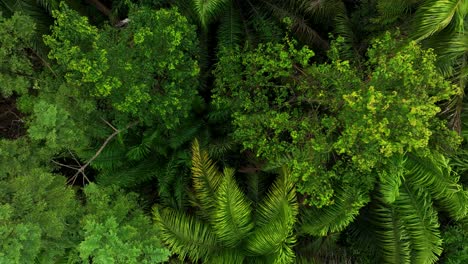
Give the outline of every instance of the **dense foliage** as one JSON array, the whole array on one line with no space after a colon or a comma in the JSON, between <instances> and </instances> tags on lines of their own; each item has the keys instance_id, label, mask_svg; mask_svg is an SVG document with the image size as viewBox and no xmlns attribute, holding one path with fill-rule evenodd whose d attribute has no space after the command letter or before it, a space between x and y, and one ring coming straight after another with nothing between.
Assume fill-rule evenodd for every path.
<instances>
[{"instance_id":1,"label":"dense foliage","mask_svg":"<svg viewBox=\"0 0 468 264\"><path fill-rule=\"evenodd\" d=\"M468 11L467 0L366 0L294 1L180 0L110 1L0 0L0 263L462 263L467 263L468 179L468 104L464 96L467 80L467 39L465 29Z\"/></svg>"}]
</instances>

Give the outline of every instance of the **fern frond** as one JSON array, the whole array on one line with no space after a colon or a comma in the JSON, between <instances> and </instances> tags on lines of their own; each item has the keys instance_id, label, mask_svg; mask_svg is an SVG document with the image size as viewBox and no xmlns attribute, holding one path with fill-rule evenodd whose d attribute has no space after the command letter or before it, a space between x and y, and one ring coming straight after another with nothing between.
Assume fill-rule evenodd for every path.
<instances>
[{"instance_id":1,"label":"fern frond","mask_svg":"<svg viewBox=\"0 0 468 264\"><path fill-rule=\"evenodd\" d=\"M201 150L197 139L195 139L192 145L192 164L193 186L195 190L195 194L198 201L203 210L209 214L214 210L216 203L215 196L216 198L216 193L221 183L223 176L217 169L215 164L209 157L207 152Z\"/></svg>"},{"instance_id":2,"label":"fern frond","mask_svg":"<svg viewBox=\"0 0 468 264\"><path fill-rule=\"evenodd\" d=\"M418 9L415 15L413 23L413 29L412 38L419 41L428 37L438 32L447 27L458 14L456 13L462 12L466 12L462 10L465 0L426 0Z\"/></svg>"},{"instance_id":3,"label":"fern frond","mask_svg":"<svg viewBox=\"0 0 468 264\"><path fill-rule=\"evenodd\" d=\"M225 169L223 181L217 191L217 205L211 218L213 227L217 236L226 246L231 248L237 246L241 240L249 234L253 227L250 203L246 198L245 194L239 188L234 179L234 171L231 169Z\"/></svg>"},{"instance_id":4,"label":"fern frond","mask_svg":"<svg viewBox=\"0 0 468 264\"><path fill-rule=\"evenodd\" d=\"M337 190L336 198L334 200L334 204L320 208L311 208L305 209L303 215L300 227L300 231L310 235L321 236L325 236L331 233L340 232L350 224L359 213L359 209L365 205L361 194L357 193L352 189L346 188L348 189L341 189Z\"/></svg>"},{"instance_id":5,"label":"fern frond","mask_svg":"<svg viewBox=\"0 0 468 264\"><path fill-rule=\"evenodd\" d=\"M210 23L219 16L229 3L231 1L227 0L194 0L194 3L195 9L200 20L202 26L205 28L207 27L209 23Z\"/></svg>"},{"instance_id":6,"label":"fern frond","mask_svg":"<svg viewBox=\"0 0 468 264\"><path fill-rule=\"evenodd\" d=\"M168 245L171 251L178 254L181 258L185 258L187 256L194 260L201 259L207 259L208 255L219 249L218 242L214 234L210 229L209 226L193 217L184 214L168 208L163 209L155 209L154 214L155 220L159 227L161 239Z\"/></svg>"}]
</instances>

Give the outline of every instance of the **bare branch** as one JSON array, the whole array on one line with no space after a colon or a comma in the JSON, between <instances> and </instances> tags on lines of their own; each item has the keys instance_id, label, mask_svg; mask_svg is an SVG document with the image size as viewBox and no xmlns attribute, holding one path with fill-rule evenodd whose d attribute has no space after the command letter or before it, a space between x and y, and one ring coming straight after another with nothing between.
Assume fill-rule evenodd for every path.
<instances>
[{"instance_id":1,"label":"bare branch","mask_svg":"<svg viewBox=\"0 0 468 264\"><path fill-rule=\"evenodd\" d=\"M110 141L116 136L120 133L124 131L137 124L138 124L138 120L129 124L123 129L117 129L106 120L102 119L106 124L115 131L110 135L107 138L101 146L97 151L85 164L81 165L73 153L68 149L72 157L79 166L75 166L67 165L52 160L55 164L72 169L76 170L76 172L67 182L73 185L80 174L82 175L83 185L85 184L85 181L90 182L89 178L85 175L85 170L102 152Z\"/></svg>"}]
</instances>

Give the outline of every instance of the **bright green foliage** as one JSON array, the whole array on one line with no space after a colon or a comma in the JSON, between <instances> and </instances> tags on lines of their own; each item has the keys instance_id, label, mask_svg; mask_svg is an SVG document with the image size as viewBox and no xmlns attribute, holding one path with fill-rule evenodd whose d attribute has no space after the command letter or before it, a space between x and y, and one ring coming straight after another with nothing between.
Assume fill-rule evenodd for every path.
<instances>
[{"instance_id":1,"label":"bright green foliage","mask_svg":"<svg viewBox=\"0 0 468 264\"><path fill-rule=\"evenodd\" d=\"M200 259L207 263L292 263L295 257L292 247L296 240L292 232L298 212L294 185L289 178L289 174L286 170L276 180L268 193L258 205L254 212L251 203L235 181L233 169L225 169L223 173L218 172L204 150L200 151L198 142L193 143L193 160L192 158L194 188L195 194L193 203L200 209L198 213L202 219L167 208L155 210L155 218L162 232L162 238L169 245L170 249L182 258L188 257L194 261Z\"/></svg>"},{"instance_id":2,"label":"bright green foliage","mask_svg":"<svg viewBox=\"0 0 468 264\"><path fill-rule=\"evenodd\" d=\"M145 215L138 203L137 196L133 193L125 193L115 187L102 188L94 184L89 184L84 190L86 197L85 214L81 221L83 232L83 240L78 247L79 254L84 263L161 263L167 260L170 252L162 246L158 237L158 231L152 223L149 217Z\"/></svg>"},{"instance_id":3,"label":"bright green foliage","mask_svg":"<svg viewBox=\"0 0 468 264\"><path fill-rule=\"evenodd\" d=\"M421 49L416 43L411 42L400 48L392 35L388 32L383 38L375 40L372 46L368 51L370 72L364 85L354 91L345 91L344 98L344 106L339 115L340 121L344 123L345 128L335 145L339 153L345 153L352 157L353 161L363 170L373 168L381 158L388 158L395 154L402 154L406 151L412 151L426 148L433 132L433 128L438 122L435 116L440 110L436 103L446 100L459 91L457 87L451 85L437 71L434 65L435 55L430 51Z\"/></svg>"},{"instance_id":4,"label":"bright green foliage","mask_svg":"<svg viewBox=\"0 0 468 264\"><path fill-rule=\"evenodd\" d=\"M55 59L60 66L57 71L65 77L66 84L70 90L78 90L82 95L105 99L117 112L123 120L133 116L147 124L162 124L169 129L179 124L181 120L187 117L193 100L196 94L198 67L194 58L197 45L193 27L189 25L186 19L173 10L162 9L157 11L141 8L130 13L131 22L128 27L121 29L109 27L101 30L89 24L86 18L79 15L62 4L60 11L53 12L56 20L52 35L45 37L45 42L52 49L48 58Z\"/></svg>"},{"instance_id":5,"label":"bright green foliage","mask_svg":"<svg viewBox=\"0 0 468 264\"><path fill-rule=\"evenodd\" d=\"M352 175L354 173L367 174L373 169L386 163L386 159L410 151L426 148L433 134L445 131L435 115L441 110L435 103L449 99L458 90L438 74L434 64L435 57L432 52L424 50L413 42L405 44L394 40L395 36L387 32L384 37L376 40L368 51L367 76L363 77L350 63L339 59L341 38L330 50L331 64L308 65L313 52L306 48L297 51L293 43L260 45L255 51L228 53L221 57L216 70L216 85L213 102L220 108L232 107L235 128L233 136L246 149L254 150L258 156L277 164L287 164L292 167L292 173L299 183L299 191L311 195L310 200L316 206L330 205L333 195L333 182L341 181L363 186L363 190L370 187L371 178ZM356 183L356 177L362 183Z\"/></svg>"},{"instance_id":6,"label":"bright green foliage","mask_svg":"<svg viewBox=\"0 0 468 264\"><path fill-rule=\"evenodd\" d=\"M81 133L76 131L77 126L66 110L44 101L39 101L34 105L33 114L34 122L32 122L28 130L29 135L31 139L39 141L43 140L48 147L53 149L68 145L74 146L83 144L86 140L78 141L84 137Z\"/></svg>"},{"instance_id":7,"label":"bright green foliage","mask_svg":"<svg viewBox=\"0 0 468 264\"><path fill-rule=\"evenodd\" d=\"M20 94L25 94L32 85L33 68L26 49L30 47L35 27L33 21L27 16L16 13L9 19L5 19L0 12L0 95L6 97L11 96L13 92Z\"/></svg>"},{"instance_id":8,"label":"bright green foliage","mask_svg":"<svg viewBox=\"0 0 468 264\"><path fill-rule=\"evenodd\" d=\"M64 256L67 250L71 250L75 246L76 240L70 234L76 231L77 225L76 217L79 213L79 208L74 196L74 192L69 188L65 186L65 179L61 176L54 175L38 170L32 170L28 173L17 177L13 177L0 182L0 263L33 263L37 261L41 263L51 263Z\"/></svg>"},{"instance_id":9,"label":"bright green foliage","mask_svg":"<svg viewBox=\"0 0 468 264\"><path fill-rule=\"evenodd\" d=\"M441 1L429 0L425 0L421 6L418 9L415 15L413 37L418 40L424 39L434 34L439 32L445 28L452 22L457 29L463 22L463 20L467 14L468 6L468 1L464 0L445 0Z\"/></svg>"}]
</instances>

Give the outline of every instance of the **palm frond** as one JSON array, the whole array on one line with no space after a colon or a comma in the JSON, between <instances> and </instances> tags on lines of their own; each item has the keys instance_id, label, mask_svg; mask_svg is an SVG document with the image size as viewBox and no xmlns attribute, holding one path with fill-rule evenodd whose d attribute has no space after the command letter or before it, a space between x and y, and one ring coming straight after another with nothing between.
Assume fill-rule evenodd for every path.
<instances>
[{"instance_id":1,"label":"palm frond","mask_svg":"<svg viewBox=\"0 0 468 264\"><path fill-rule=\"evenodd\" d=\"M414 189L405 184L403 184L400 190L400 197L394 202L407 231L411 246L411 263L435 263L442 252L442 240L440 235L438 219L436 211L434 210L429 196L422 188Z\"/></svg>"},{"instance_id":2,"label":"palm frond","mask_svg":"<svg viewBox=\"0 0 468 264\"><path fill-rule=\"evenodd\" d=\"M220 15L221 15L224 10L229 3L231 1L227 0L194 0L194 3L195 9L202 25L205 29L208 25L210 23Z\"/></svg>"},{"instance_id":3,"label":"palm frond","mask_svg":"<svg viewBox=\"0 0 468 264\"><path fill-rule=\"evenodd\" d=\"M207 152L201 150L197 139L195 139L192 145L192 164L193 186L195 190L195 194L197 199L201 206L203 211L210 213L214 210L216 203L216 193L222 181L223 176L217 169L215 164L209 157Z\"/></svg>"},{"instance_id":4,"label":"palm frond","mask_svg":"<svg viewBox=\"0 0 468 264\"><path fill-rule=\"evenodd\" d=\"M321 49L327 49L329 45L327 41L313 28L308 24L306 19L304 15L295 13L288 9L285 9L282 4L278 4L266 2L266 6L270 11L274 17L281 21L286 18L289 18L291 21L291 32L300 40L308 45L312 47L317 47Z\"/></svg>"},{"instance_id":5,"label":"palm frond","mask_svg":"<svg viewBox=\"0 0 468 264\"><path fill-rule=\"evenodd\" d=\"M286 243L283 243L279 250L278 250L274 253L269 255L266 257L267 263L282 264L286 264L295 263L295 260L296 256L290 245Z\"/></svg>"},{"instance_id":6,"label":"palm frond","mask_svg":"<svg viewBox=\"0 0 468 264\"><path fill-rule=\"evenodd\" d=\"M216 139L212 139L207 147L207 151L208 151L210 157L212 157L216 159L220 159L225 155L231 150L234 148L235 142L235 141L228 137L222 137L224 138Z\"/></svg>"},{"instance_id":7,"label":"palm frond","mask_svg":"<svg viewBox=\"0 0 468 264\"><path fill-rule=\"evenodd\" d=\"M234 171L231 169L225 169L223 181L217 191L217 205L211 218L213 227L218 238L228 247L236 247L243 238L247 236L253 227L250 203L246 198L246 196L239 188L234 179Z\"/></svg>"},{"instance_id":8,"label":"palm frond","mask_svg":"<svg viewBox=\"0 0 468 264\"><path fill-rule=\"evenodd\" d=\"M258 206L256 217L256 226L253 233L247 240L246 247L249 252L254 255L280 254L281 259L292 261L295 257L293 251L288 249L292 247L296 241L292 231L295 223L295 219L298 213L298 205L296 199L294 184L291 180L289 171L284 168L282 174L273 184L267 196Z\"/></svg>"},{"instance_id":9,"label":"palm frond","mask_svg":"<svg viewBox=\"0 0 468 264\"><path fill-rule=\"evenodd\" d=\"M413 23L413 29L412 38L418 41L426 38L440 31L448 26L452 21L458 12L462 12L462 8L464 5L465 0L427 0L419 7L415 15Z\"/></svg>"},{"instance_id":10,"label":"palm frond","mask_svg":"<svg viewBox=\"0 0 468 264\"><path fill-rule=\"evenodd\" d=\"M42 7L46 10L47 10L49 14L52 14L52 11L58 9L60 1L56 0L36 0L36 3Z\"/></svg>"},{"instance_id":11,"label":"palm frond","mask_svg":"<svg viewBox=\"0 0 468 264\"><path fill-rule=\"evenodd\" d=\"M354 48L355 36L353 30L351 26L351 22L348 16L346 8L343 2L340 1L340 4L335 8L336 10L333 23L334 27L333 33L338 36L341 36L344 40L343 45L346 45L341 49L347 52L341 55L343 59L353 60L356 57L354 51L353 53Z\"/></svg>"},{"instance_id":12,"label":"palm frond","mask_svg":"<svg viewBox=\"0 0 468 264\"><path fill-rule=\"evenodd\" d=\"M331 233L340 232L350 224L359 213L359 209L365 205L362 198L362 195L350 188L337 190L336 198L334 200L334 204L320 208L308 208L304 210L302 220L299 228L301 232L311 235L320 236L325 236Z\"/></svg>"},{"instance_id":13,"label":"palm frond","mask_svg":"<svg viewBox=\"0 0 468 264\"><path fill-rule=\"evenodd\" d=\"M377 9L379 16L376 22L384 24L389 24L394 22L406 13L408 13L410 8L414 1L404 0L378 0L376 4Z\"/></svg>"},{"instance_id":14,"label":"palm frond","mask_svg":"<svg viewBox=\"0 0 468 264\"><path fill-rule=\"evenodd\" d=\"M161 204L175 208L182 208L183 204L183 196L182 194L186 192L186 186L184 183L185 176L180 173L181 171L178 166L179 165L174 155L166 162L164 171L163 171L157 175L158 183L158 190L161 201Z\"/></svg>"},{"instance_id":15,"label":"palm frond","mask_svg":"<svg viewBox=\"0 0 468 264\"><path fill-rule=\"evenodd\" d=\"M403 264L407 263L411 263L410 253L411 253L409 238L409 234L405 228L404 223L397 211L391 206L384 204L379 204L374 210L373 214L376 224L379 228L376 233L380 249L382 261L384 263L399 263Z\"/></svg>"},{"instance_id":16,"label":"palm frond","mask_svg":"<svg viewBox=\"0 0 468 264\"><path fill-rule=\"evenodd\" d=\"M227 249L219 250L210 256L206 263L216 263L231 264L235 264L244 263L245 256L242 254L240 254L239 250L236 248L230 248L232 249Z\"/></svg>"},{"instance_id":17,"label":"palm frond","mask_svg":"<svg viewBox=\"0 0 468 264\"><path fill-rule=\"evenodd\" d=\"M165 144L169 145L172 149L176 149L180 147L184 144L192 140L200 129L201 126L200 123L188 123L187 125L180 127L173 133L171 135Z\"/></svg>"},{"instance_id":18,"label":"palm frond","mask_svg":"<svg viewBox=\"0 0 468 264\"><path fill-rule=\"evenodd\" d=\"M163 209L155 209L154 214L155 220L159 227L161 239L168 245L171 251L178 254L181 258L185 258L187 256L194 260L201 259L206 259L211 252L214 252L219 249L218 242L214 233L209 228L209 226L199 221L195 218L168 208Z\"/></svg>"},{"instance_id":19,"label":"palm frond","mask_svg":"<svg viewBox=\"0 0 468 264\"><path fill-rule=\"evenodd\" d=\"M151 150L151 146L147 143L143 142L143 143L134 146L130 148L128 152L126 153L126 157L131 160L136 161L141 160L145 158L150 154Z\"/></svg>"},{"instance_id":20,"label":"palm frond","mask_svg":"<svg viewBox=\"0 0 468 264\"><path fill-rule=\"evenodd\" d=\"M125 147L117 141L113 141L108 144L92 163L91 166L96 169L102 171L112 171L117 168L123 165L126 161L125 157L126 151ZM87 151L85 151L79 155L87 159L91 158L95 154L96 150L94 149L90 149Z\"/></svg>"},{"instance_id":21,"label":"palm frond","mask_svg":"<svg viewBox=\"0 0 468 264\"><path fill-rule=\"evenodd\" d=\"M424 187L436 201L440 202L443 209L450 213L451 216L455 218L460 218L465 216L467 212L467 208L463 204L463 199L465 199L465 195L459 192L463 192L462 188L458 183L458 178L454 172L452 172L449 162L449 160L442 155L434 152L432 154L425 156L410 154L407 160L406 165L407 172L405 176L408 184L414 188Z\"/></svg>"},{"instance_id":22,"label":"palm frond","mask_svg":"<svg viewBox=\"0 0 468 264\"><path fill-rule=\"evenodd\" d=\"M241 42L242 36L242 25L241 20L238 9L233 6L231 3L226 9L224 15L221 16L220 24L218 31L218 43L219 47L222 47L231 50L235 47L242 44Z\"/></svg>"},{"instance_id":23,"label":"palm frond","mask_svg":"<svg viewBox=\"0 0 468 264\"><path fill-rule=\"evenodd\" d=\"M247 190L247 194L251 200L254 204L258 204L261 200L261 198L267 190L267 185L265 179L265 177L260 177L263 176L259 173L254 173L252 174L248 174L246 177Z\"/></svg>"},{"instance_id":24,"label":"palm frond","mask_svg":"<svg viewBox=\"0 0 468 264\"><path fill-rule=\"evenodd\" d=\"M132 187L145 182L149 181L157 176L160 172L155 165L155 161L151 159L146 159L139 162L125 164L127 165L116 170L104 170L97 178L98 183L106 186L112 184L123 187Z\"/></svg>"},{"instance_id":25,"label":"palm frond","mask_svg":"<svg viewBox=\"0 0 468 264\"><path fill-rule=\"evenodd\" d=\"M402 155L398 155L391 160L387 165L388 169L379 173L379 180L380 178L379 185L380 189L379 190L382 195L382 200L389 204L393 203L399 195L399 189L402 183L404 176L405 170L404 165L407 159Z\"/></svg>"}]
</instances>

